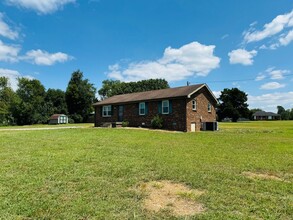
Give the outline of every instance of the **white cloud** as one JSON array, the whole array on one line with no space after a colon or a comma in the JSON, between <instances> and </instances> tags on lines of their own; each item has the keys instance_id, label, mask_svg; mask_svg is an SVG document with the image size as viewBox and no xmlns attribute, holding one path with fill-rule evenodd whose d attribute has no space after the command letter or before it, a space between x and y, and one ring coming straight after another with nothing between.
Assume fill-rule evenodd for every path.
<instances>
[{"instance_id":1,"label":"white cloud","mask_svg":"<svg viewBox=\"0 0 293 220\"><path fill-rule=\"evenodd\" d=\"M276 80L282 79L284 78L284 74L289 73L291 72L288 70L280 70L273 68L269 68L265 71L270 75L271 79Z\"/></svg>"},{"instance_id":2,"label":"white cloud","mask_svg":"<svg viewBox=\"0 0 293 220\"><path fill-rule=\"evenodd\" d=\"M124 81L136 81L144 79L157 78L163 78L169 81L179 81L191 76L207 76L210 71L219 67L220 59L213 54L214 52L215 46L213 45L206 46L197 42L193 42L183 46L178 49L169 47L165 49L164 53L162 58L154 61L147 61L135 62L128 64L127 68L123 68L118 64L116 64L109 66L109 71L108 76L111 78L118 79Z\"/></svg>"},{"instance_id":3,"label":"white cloud","mask_svg":"<svg viewBox=\"0 0 293 220\"><path fill-rule=\"evenodd\" d=\"M229 37L229 35L227 34L224 35L220 38L223 40Z\"/></svg>"},{"instance_id":4,"label":"white cloud","mask_svg":"<svg viewBox=\"0 0 293 220\"><path fill-rule=\"evenodd\" d=\"M260 108L266 111L270 111L275 112L277 111L277 106L280 105L284 107L286 109L293 108L293 91L289 91L291 92L282 93L276 92L278 93L273 93L260 95L258 96L248 95L248 103L250 108Z\"/></svg>"},{"instance_id":5,"label":"white cloud","mask_svg":"<svg viewBox=\"0 0 293 220\"><path fill-rule=\"evenodd\" d=\"M31 76L25 76L19 73L18 71L14 70L0 68L0 77L4 77L8 78L10 86L14 91L18 88L18 78L24 77L29 79L33 79L33 77Z\"/></svg>"},{"instance_id":6,"label":"white cloud","mask_svg":"<svg viewBox=\"0 0 293 220\"><path fill-rule=\"evenodd\" d=\"M39 49L37 50L32 50L28 51L24 57L22 57L22 59L31 61L33 63L39 65L46 65L48 66L53 65L58 62L61 63L65 62L72 59L72 57L66 54L61 52L53 53L51 54L46 51L43 51Z\"/></svg>"},{"instance_id":7,"label":"white cloud","mask_svg":"<svg viewBox=\"0 0 293 220\"><path fill-rule=\"evenodd\" d=\"M268 82L270 83L263 84L260 88L260 89L265 90L272 90L281 88L285 87L285 84L281 84L277 82Z\"/></svg>"},{"instance_id":8,"label":"white cloud","mask_svg":"<svg viewBox=\"0 0 293 220\"><path fill-rule=\"evenodd\" d=\"M253 58L257 55L257 51L256 50L248 51L244 49L236 49L238 50L234 50L228 53L228 56L231 58L229 59L231 64L237 64L248 65L252 65L253 63Z\"/></svg>"},{"instance_id":9,"label":"white cloud","mask_svg":"<svg viewBox=\"0 0 293 220\"><path fill-rule=\"evenodd\" d=\"M263 30L249 30L244 33L244 41L248 43L260 41L264 39L275 35L279 33L284 30L284 28L293 26L293 9L290 13L279 15L272 20L271 22L264 25Z\"/></svg>"},{"instance_id":10,"label":"white cloud","mask_svg":"<svg viewBox=\"0 0 293 220\"><path fill-rule=\"evenodd\" d=\"M20 50L20 47L17 45L8 45L4 44L0 39L0 61L11 62L17 62L18 60L18 54Z\"/></svg>"},{"instance_id":11,"label":"white cloud","mask_svg":"<svg viewBox=\"0 0 293 220\"><path fill-rule=\"evenodd\" d=\"M218 98L220 97L221 93L221 91L212 91L215 97Z\"/></svg>"},{"instance_id":12,"label":"white cloud","mask_svg":"<svg viewBox=\"0 0 293 220\"><path fill-rule=\"evenodd\" d=\"M258 74L258 75L255 80L256 81L260 81L266 78L267 77L263 74L262 73Z\"/></svg>"},{"instance_id":13,"label":"white cloud","mask_svg":"<svg viewBox=\"0 0 293 220\"><path fill-rule=\"evenodd\" d=\"M13 31L5 21L4 23L4 14L0 12L0 36L6 37L7 38L13 40L17 39L19 36L18 32L14 30Z\"/></svg>"},{"instance_id":14,"label":"white cloud","mask_svg":"<svg viewBox=\"0 0 293 220\"><path fill-rule=\"evenodd\" d=\"M293 41L293 30L292 30L288 32L288 34L283 37L281 37L280 36L279 41L282 46L286 46L287 45L292 41Z\"/></svg>"},{"instance_id":15,"label":"white cloud","mask_svg":"<svg viewBox=\"0 0 293 220\"><path fill-rule=\"evenodd\" d=\"M24 8L29 9L36 11L41 14L46 14L54 12L60 9L65 5L70 3L74 3L76 1L74 0L6 0L6 2L10 5L11 5Z\"/></svg>"}]
</instances>

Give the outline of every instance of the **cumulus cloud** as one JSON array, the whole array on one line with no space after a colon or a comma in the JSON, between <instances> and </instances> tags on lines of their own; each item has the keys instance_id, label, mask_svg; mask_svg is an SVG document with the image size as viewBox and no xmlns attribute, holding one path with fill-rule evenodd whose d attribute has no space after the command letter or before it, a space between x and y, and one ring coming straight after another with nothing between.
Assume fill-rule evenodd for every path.
<instances>
[{"instance_id":1,"label":"cumulus cloud","mask_svg":"<svg viewBox=\"0 0 293 220\"><path fill-rule=\"evenodd\" d=\"M260 108L266 111L270 111L275 112L277 111L277 106L280 105L284 107L286 109L293 108L293 91L288 91L290 92L282 93L278 92L274 93L264 94L258 96L248 95L248 103L250 108Z\"/></svg>"},{"instance_id":2,"label":"cumulus cloud","mask_svg":"<svg viewBox=\"0 0 293 220\"><path fill-rule=\"evenodd\" d=\"M237 49L228 53L228 55L230 58L229 60L231 64L237 64L248 65L252 65L253 63L253 58L257 55L257 51L256 50L248 51L244 49Z\"/></svg>"},{"instance_id":3,"label":"cumulus cloud","mask_svg":"<svg viewBox=\"0 0 293 220\"><path fill-rule=\"evenodd\" d=\"M165 49L163 56L159 60L149 61L134 62L129 64L124 68L117 64L109 66L108 77L124 81L136 81L144 79L157 78L163 78L169 81L179 81L191 76L207 76L211 70L219 68L220 58L215 56L214 53L215 45L204 45L197 42L192 42L181 47L177 49L169 47Z\"/></svg>"},{"instance_id":4,"label":"cumulus cloud","mask_svg":"<svg viewBox=\"0 0 293 220\"><path fill-rule=\"evenodd\" d=\"M6 69L0 68L0 77L4 77L8 78L10 86L14 91L18 88L18 78L24 77L29 79L33 79L33 77L28 75L26 76L25 76L21 74L17 71L16 70Z\"/></svg>"},{"instance_id":5,"label":"cumulus cloud","mask_svg":"<svg viewBox=\"0 0 293 220\"><path fill-rule=\"evenodd\" d=\"M285 87L285 84L281 84L277 82L271 82L261 85L260 89L265 90L272 90L281 88Z\"/></svg>"},{"instance_id":6,"label":"cumulus cloud","mask_svg":"<svg viewBox=\"0 0 293 220\"><path fill-rule=\"evenodd\" d=\"M8 24L4 21L4 14L0 12L0 35L9 39L14 40L18 38L19 37L19 33L16 31L11 29Z\"/></svg>"},{"instance_id":7,"label":"cumulus cloud","mask_svg":"<svg viewBox=\"0 0 293 220\"><path fill-rule=\"evenodd\" d=\"M244 33L244 41L248 43L260 41L264 39L275 35L279 33L284 30L284 28L293 26L293 10L289 13L285 14L276 16L270 23L265 24L262 30L259 30L251 29L245 32Z\"/></svg>"},{"instance_id":8,"label":"cumulus cloud","mask_svg":"<svg viewBox=\"0 0 293 220\"><path fill-rule=\"evenodd\" d=\"M6 2L10 5L19 7L27 9L33 10L40 14L47 14L52 13L60 9L65 5L70 3L74 3L76 1L74 0L6 0Z\"/></svg>"},{"instance_id":9,"label":"cumulus cloud","mask_svg":"<svg viewBox=\"0 0 293 220\"><path fill-rule=\"evenodd\" d=\"M20 47L17 45L8 45L4 44L0 39L0 61L11 62L17 62L18 60L18 54L20 50Z\"/></svg>"},{"instance_id":10,"label":"cumulus cloud","mask_svg":"<svg viewBox=\"0 0 293 220\"><path fill-rule=\"evenodd\" d=\"M72 57L66 54L61 52L53 53L52 54L42 50L38 49L39 50L32 50L28 51L24 57L22 57L22 59L30 61L35 64L40 65L45 65L49 66L59 62L60 63L62 63L72 59Z\"/></svg>"}]
</instances>

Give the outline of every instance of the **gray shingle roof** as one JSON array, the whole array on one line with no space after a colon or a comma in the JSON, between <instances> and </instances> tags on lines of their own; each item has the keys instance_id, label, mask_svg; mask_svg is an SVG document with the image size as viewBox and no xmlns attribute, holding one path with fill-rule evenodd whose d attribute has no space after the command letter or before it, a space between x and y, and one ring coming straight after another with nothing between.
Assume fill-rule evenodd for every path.
<instances>
[{"instance_id":1,"label":"gray shingle roof","mask_svg":"<svg viewBox=\"0 0 293 220\"><path fill-rule=\"evenodd\" d=\"M94 105L101 105L114 104L123 103L134 102L152 100L156 100L170 98L182 97L186 97L191 94L203 87L206 86L211 93L212 93L206 85L207 84L197 84L195 85L186 86L180 87L172 88L142 92L127 94L117 95L106 99L100 102L95 103ZM212 96L214 96L213 93Z\"/></svg>"},{"instance_id":2,"label":"gray shingle roof","mask_svg":"<svg viewBox=\"0 0 293 220\"><path fill-rule=\"evenodd\" d=\"M279 116L281 115L272 112L258 111L254 113L253 116Z\"/></svg>"}]
</instances>

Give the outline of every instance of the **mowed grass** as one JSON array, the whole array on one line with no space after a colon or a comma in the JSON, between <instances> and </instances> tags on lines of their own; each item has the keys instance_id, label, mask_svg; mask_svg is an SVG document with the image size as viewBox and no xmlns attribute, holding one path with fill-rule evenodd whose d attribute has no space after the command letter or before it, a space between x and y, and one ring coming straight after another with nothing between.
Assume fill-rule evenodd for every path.
<instances>
[{"instance_id":1,"label":"mowed grass","mask_svg":"<svg viewBox=\"0 0 293 220\"><path fill-rule=\"evenodd\" d=\"M202 219L292 219L293 213L293 121L269 122L221 123L219 132L180 133L151 131L131 129L106 129L84 128L56 130L20 131L0 131L0 219L163 219L176 218L165 212L152 213L145 210L142 205L146 195L139 193L135 189L140 183L158 180L167 180L188 185L192 189L197 189L206 192L196 200L204 205L205 212L187 218ZM278 176L282 181L274 179L248 178L242 172L260 173Z\"/></svg>"}]
</instances>

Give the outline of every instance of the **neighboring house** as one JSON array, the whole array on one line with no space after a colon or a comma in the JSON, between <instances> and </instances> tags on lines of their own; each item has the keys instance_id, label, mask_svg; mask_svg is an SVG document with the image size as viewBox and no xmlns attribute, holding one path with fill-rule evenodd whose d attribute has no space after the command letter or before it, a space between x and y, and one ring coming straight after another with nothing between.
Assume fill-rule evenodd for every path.
<instances>
[{"instance_id":1,"label":"neighboring house","mask_svg":"<svg viewBox=\"0 0 293 220\"><path fill-rule=\"evenodd\" d=\"M278 114L270 112L260 111L258 111L253 114L253 119L256 120L280 120L281 118L282 117Z\"/></svg>"},{"instance_id":2,"label":"neighboring house","mask_svg":"<svg viewBox=\"0 0 293 220\"><path fill-rule=\"evenodd\" d=\"M151 127L151 121L156 115L160 115L163 119L163 128L168 130L189 131L201 130L203 122L216 122L216 112L215 108L217 103L217 99L206 84L197 84L199 85L194 85L172 88L135 93L119 95L114 96L94 104L95 110L95 127L102 126L106 124L115 124L119 122L125 121L129 122L129 126L136 127Z\"/></svg>"},{"instance_id":3,"label":"neighboring house","mask_svg":"<svg viewBox=\"0 0 293 220\"><path fill-rule=\"evenodd\" d=\"M49 124L67 124L68 122L68 117L66 115L62 114L53 114L49 119Z\"/></svg>"}]
</instances>

